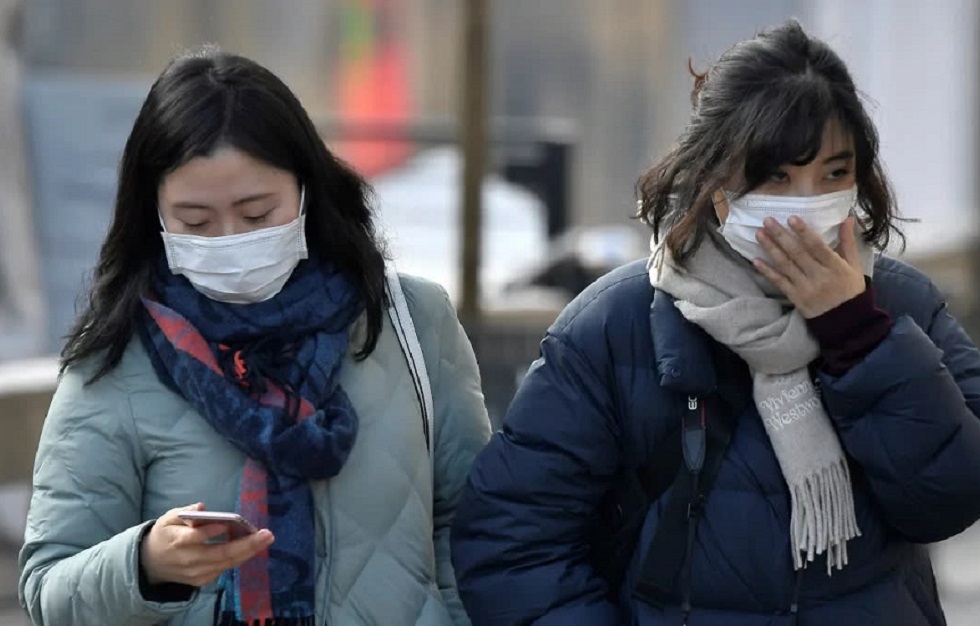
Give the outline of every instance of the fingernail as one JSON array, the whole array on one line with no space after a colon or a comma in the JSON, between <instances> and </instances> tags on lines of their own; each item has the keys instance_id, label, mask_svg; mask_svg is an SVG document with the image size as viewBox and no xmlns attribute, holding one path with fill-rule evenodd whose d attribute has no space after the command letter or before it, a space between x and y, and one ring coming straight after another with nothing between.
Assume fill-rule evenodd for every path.
<instances>
[{"instance_id":1,"label":"fingernail","mask_svg":"<svg viewBox=\"0 0 980 626\"><path fill-rule=\"evenodd\" d=\"M257 535L258 539L262 541L262 542L271 543L275 540L272 532L266 529L258 531Z\"/></svg>"},{"instance_id":2,"label":"fingernail","mask_svg":"<svg viewBox=\"0 0 980 626\"><path fill-rule=\"evenodd\" d=\"M794 228L798 228L802 225L802 221L796 216L791 216L788 221L789 225Z\"/></svg>"}]
</instances>

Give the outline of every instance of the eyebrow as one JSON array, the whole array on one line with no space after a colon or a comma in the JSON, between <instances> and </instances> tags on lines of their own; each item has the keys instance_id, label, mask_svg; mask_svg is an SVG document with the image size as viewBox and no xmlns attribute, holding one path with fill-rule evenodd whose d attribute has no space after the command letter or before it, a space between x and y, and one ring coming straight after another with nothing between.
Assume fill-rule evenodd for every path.
<instances>
[{"instance_id":1,"label":"eyebrow","mask_svg":"<svg viewBox=\"0 0 980 626\"><path fill-rule=\"evenodd\" d=\"M274 192L265 192L263 193L253 194L236 200L233 202L233 206L238 206L266 199L274 195ZM210 209L212 206L194 202L185 201L174 203L173 207L181 209Z\"/></svg>"},{"instance_id":2,"label":"eyebrow","mask_svg":"<svg viewBox=\"0 0 980 626\"><path fill-rule=\"evenodd\" d=\"M844 161L850 159L854 157L854 152L850 150L845 150L837 153L831 156L824 160L824 164L829 164L836 161Z\"/></svg>"}]
</instances>

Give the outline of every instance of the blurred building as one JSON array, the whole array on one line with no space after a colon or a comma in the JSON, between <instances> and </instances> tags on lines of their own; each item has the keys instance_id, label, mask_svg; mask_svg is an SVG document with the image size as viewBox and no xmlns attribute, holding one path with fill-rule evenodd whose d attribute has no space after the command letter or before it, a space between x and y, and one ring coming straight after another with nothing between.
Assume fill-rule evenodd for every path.
<instances>
[{"instance_id":1,"label":"blurred building","mask_svg":"<svg viewBox=\"0 0 980 626\"><path fill-rule=\"evenodd\" d=\"M42 348L41 337L44 326L44 300L38 274L38 257L34 238L27 166L28 157L24 143L22 105L19 97L23 71L20 52L22 14L15 0L0 0L0 147L2 151L0 158L0 352L8 354L8 359L33 355Z\"/></svg>"},{"instance_id":2,"label":"blurred building","mask_svg":"<svg viewBox=\"0 0 980 626\"><path fill-rule=\"evenodd\" d=\"M870 101L882 135L882 151L905 215L923 220L908 226L910 258L933 274L962 315L974 312L974 242L977 236L978 97L980 5L970 0L873 0L858 5L840 0L492 0L490 110L494 120L561 121L574 132L564 133L563 160L548 182L559 203L525 193L541 185L541 171L514 172L514 155L541 147L493 144L484 238L484 302L491 308L538 309L519 359L528 359L548 317L596 268L584 271L559 231L619 225L634 233L620 256L642 253L646 231L632 219L636 176L669 147L688 119L691 81L686 62L705 68L732 43L794 15L841 52ZM56 353L75 314L77 300L108 223L119 153L151 80L176 53L209 42L254 58L282 76L324 128L326 142L378 184L380 210L400 267L444 283L451 293L458 293L458 158L440 151L451 143L461 70L460 2L453 0L29 0L24 4L22 113L30 170L31 219L20 215L25 232L34 231L37 253L33 268L18 274L20 291L38 273L47 321L33 350ZM392 127L424 125L425 132L387 132L386 141L351 141L345 129L378 121ZM538 288L563 280L565 290L505 292L501 286L525 284L539 275ZM0 316L13 295L9 260L0 271ZM421 216L442 221L444 227L425 229L432 242L416 238ZM7 342L0 359L21 355ZM541 266L560 257L553 271ZM618 233L603 246L623 241Z\"/></svg>"},{"instance_id":3,"label":"blurred building","mask_svg":"<svg viewBox=\"0 0 980 626\"><path fill-rule=\"evenodd\" d=\"M793 15L840 51L873 104L882 137L883 154L905 214L923 221L909 226L911 258L932 268L963 310L972 305L967 266L949 255L971 247L977 231L977 150L978 4L969 0L939 0L930 3L899 0L876 0L857 4L840 0L546 0L495 0L492 4L491 109L493 116L563 118L577 124L578 144L569 178L570 224L578 227L627 222L634 206L633 187L638 174L670 145L685 123L689 111L687 59L704 68L731 43ZM115 80L138 97L173 54L208 41L255 58L284 77L316 117L356 120L450 119L456 111L460 60L459 1L452 0L31 0L25 3L24 43L28 88L53 76L80 79L105 95ZM410 158L414 145L406 141L380 146L327 140L368 174L381 174ZM102 126L126 130L133 106L119 103L116 117L102 113ZM28 112L47 106L39 95L27 103ZM99 233L107 207L90 217ZM44 220L64 219L54 207Z\"/></svg>"}]
</instances>

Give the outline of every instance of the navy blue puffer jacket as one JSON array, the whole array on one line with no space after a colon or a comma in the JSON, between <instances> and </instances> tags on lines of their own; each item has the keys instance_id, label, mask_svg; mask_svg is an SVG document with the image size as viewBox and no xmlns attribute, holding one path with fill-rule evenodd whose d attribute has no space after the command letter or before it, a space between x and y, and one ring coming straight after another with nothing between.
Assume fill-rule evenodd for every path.
<instances>
[{"instance_id":1,"label":"navy blue puffer jacket","mask_svg":"<svg viewBox=\"0 0 980 626\"><path fill-rule=\"evenodd\" d=\"M720 395L739 410L738 424L699 525L692 561L693 575L691 626L763 626L788 624L795 580L790 551L788 490L751 396L751 382L743 363L681 317L670 298L651 289L643 262L627 265L601 279L568 306L543 339L541 353L515 397L503 426L477 460L458 507L453 536L453 558L461 594L475 626L667 626L680 625L679 608L658 609L630 598L629 592L661 513L666 495L651 506L618 603L608 599L609 590L590 565L586 536L600 502L623 467L638 467L659 446L676 411L677 394ZM925 543L946 539L980 518L980 353L948 311L940 293L926 277L893 259L877 261L874 285L877 304L896 320L889 336L863 361L840 379L821 375L822 395L851 463L860 538L849 542L850 565L828 577L822 557L805 570L801 582L799 620L801 626L889 625L934 626L945 624Z\"/></svg>"}]
</instances>

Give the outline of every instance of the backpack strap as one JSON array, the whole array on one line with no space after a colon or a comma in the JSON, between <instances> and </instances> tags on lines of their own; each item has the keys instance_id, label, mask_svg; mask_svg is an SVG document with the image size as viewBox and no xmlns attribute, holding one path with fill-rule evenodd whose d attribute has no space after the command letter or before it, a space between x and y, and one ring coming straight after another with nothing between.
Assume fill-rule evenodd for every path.
<instances>
[{"instance_id":1,"label":"backpack strap","mask_svg":"<svg viewBox=\"0 0 980 626\"><path fill-rule=\"evenodd\" d=\"M430 381L424 359L423 353L409 308L397 272L389 266L385 271L386 287L388 298L388 313L390 317L411 375L415 391L423 417L423 429L430 460L434 464L434 429L434 412Z\"/></svg>"},{"instance_id":2,"label":"backpack strap","mask_svg":"<svg viewBox=\"0 0 980 626\"><path fill-rule=\"evenodd\" d=\"M686 616L690 611L691 574L690 563L696 536L697 525L703 512L705 502L713 485L733 435L737 420L735 412L728 407L712 410L716 403L693 397L688 399L687 410L682 421L681 441L675 446L681 450L684 464L676 480L644 559L633 595L640 600L656 606L664 606L678 601L675 591L679 581L682 595L680 601L682 613Z\"/></svg>"}]
</instances>

